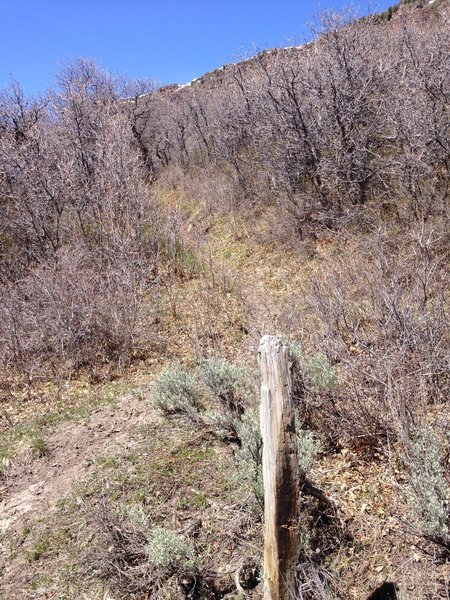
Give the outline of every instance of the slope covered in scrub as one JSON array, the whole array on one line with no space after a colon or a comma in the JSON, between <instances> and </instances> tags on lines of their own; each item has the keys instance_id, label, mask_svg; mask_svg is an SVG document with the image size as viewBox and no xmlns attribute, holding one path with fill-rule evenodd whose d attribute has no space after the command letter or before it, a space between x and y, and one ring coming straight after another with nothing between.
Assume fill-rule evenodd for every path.
<instances>
[{"instance_id":1,"label":"slope covered in scrub","mask_svg":"<svg viewBox=\"0 0 450 600\"><path fill-rule=\"evenodd\" d=\"M388 598L432 600L449 598L450 521L448 387L448 343L449 55L448 2L402 2L387 14L362 19L325 12L310 44L266 51L185 84L158 89L152 82L125 82L81 60L61 72L57 87L43 98L27 98L16 85L0 96L0 597L10 600L42 598L261 598L262 524L263 507L257 351L261 335L278 334L290 349L299 454L300 551L297 598L312 600Z\"/></svg>"}]
</instances>

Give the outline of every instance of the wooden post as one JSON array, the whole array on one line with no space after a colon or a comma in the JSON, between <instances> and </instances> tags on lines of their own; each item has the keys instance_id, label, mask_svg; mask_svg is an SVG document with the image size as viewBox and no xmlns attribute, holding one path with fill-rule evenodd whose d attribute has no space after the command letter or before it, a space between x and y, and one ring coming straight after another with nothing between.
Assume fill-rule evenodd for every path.
<instances>
[{"instance_id":1,"label":"wooden post","mask_svg":"<svg viewBox=\"0 0 450 600\"><path fill-rule=\"evenodd\" d=\"M288 348L276 337L264 336L260 341L259 358L261 373L261 430L263 443L264 515L264 596L266 600L293 600L295 596L295 574L299 548L298 521L298 489L299 479L294 412L292 403Z\"/></svg>"}]
</instances>

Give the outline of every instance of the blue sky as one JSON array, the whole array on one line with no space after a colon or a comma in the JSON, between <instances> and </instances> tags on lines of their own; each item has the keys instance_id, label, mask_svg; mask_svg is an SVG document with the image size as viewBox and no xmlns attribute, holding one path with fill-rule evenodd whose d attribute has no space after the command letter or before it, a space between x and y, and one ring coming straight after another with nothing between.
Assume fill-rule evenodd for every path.
<instances>
[{"instance_id":1,"label":"blue sky","mask_svg":"<svg viewBox=\"0 0 450 600\"><path fill-rule=\"evenodd\" d=\"M348 7L348 0L323 0L319 3L299 0L185 0L0 0L0 88L4 88L14 77L28 93L39 93L54 83L54 76L62 64L76 57L91 58L102 68L135 78L151 77L162 83L184 83L256 49L302 43L308 34L305 24L322 9ZM372 9L384 10L396 0L372 0ZM368 10L366 2L359 5Z\"/></svg>"}]
</instances>

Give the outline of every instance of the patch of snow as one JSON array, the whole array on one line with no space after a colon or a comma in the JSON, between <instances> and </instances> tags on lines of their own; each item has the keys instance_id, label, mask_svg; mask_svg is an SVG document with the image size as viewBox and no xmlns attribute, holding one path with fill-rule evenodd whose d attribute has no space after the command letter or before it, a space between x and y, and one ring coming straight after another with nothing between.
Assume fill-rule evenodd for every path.
<instances>
[{"instance_id":1,"label":"patch of snow","mask_svg":"<svg viewBox=\"0 0 450 600\"><path fill-rule=\"evenodd\" d=\"M118 100L121 102L126 103L135 102L136 100L136 98L142 98L150 95L153 92L147 92L142 94L141 94L136 97L135 96L131 97L123 97Z\"/></svg>"},{"instance_id":2,"label":"patch of snow","mask_svg":"<svg viewBox=\"0 0 450 600\"><path fill-rule=\"evenodd\" d=\"M200 79L200 77L198 77L185 84L178 84L178 87L176 91L178 91L184 88L189 87L194 83Z\"/></svg>"}]
</instances>

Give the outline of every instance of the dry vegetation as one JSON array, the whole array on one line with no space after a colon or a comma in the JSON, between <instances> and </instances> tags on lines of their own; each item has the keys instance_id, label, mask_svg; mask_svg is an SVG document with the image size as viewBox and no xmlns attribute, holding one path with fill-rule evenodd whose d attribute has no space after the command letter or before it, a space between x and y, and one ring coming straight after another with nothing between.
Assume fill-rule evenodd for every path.
<instances>
[{"instance_id":1,"label":"dry vegetation","mask_svg":"<svg viewBox=\"0 0 450 600\"><path fill-rule=\"evenodd\" d=\"M16 83L0 96L0 394L3 416L0 444L5 516L1 529L0 589L3 598L261 598L261 443L257 419L258 383L254 355L261 334L283 335L291 347L299 432L302 511L298 598L312 600L348 599L385 598L449 599L450 495L448 396L448 341L449 53L448 6L444 1L409 11L407 2L386 16L363 19L325 13L312 43L300 48L268 51L183 86L158 89L149 82L129 83L102 72L89 62L78 61L61 72L57 87L42 98L26 98ZM22 511L20 489L35 508L40 500L33 487L38 476L46 480L54 467L62 487L46 497L51 505L39 515ZM108 428L108 415L130 419L125 429ZM71 458L65 457L62 436L70 440ZM130 397L138 399L139 408L123 409ZM76 483L62 478L65 463Z\"/></svg>"}]
</instances>

